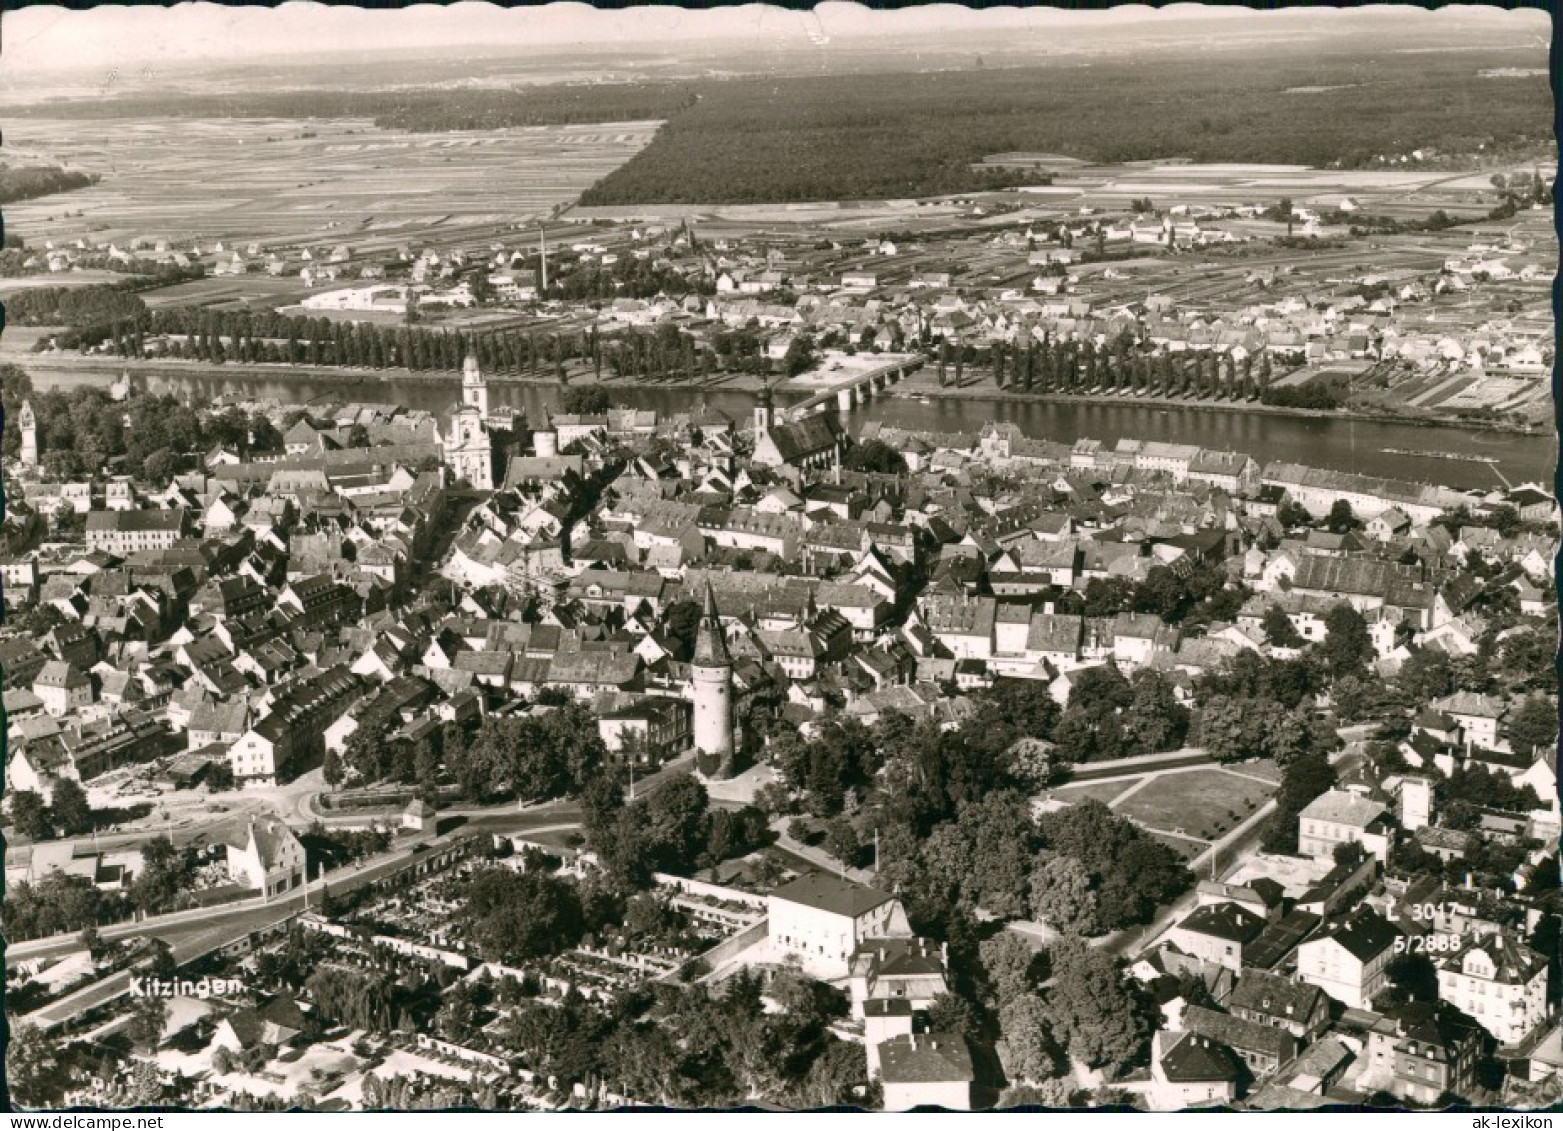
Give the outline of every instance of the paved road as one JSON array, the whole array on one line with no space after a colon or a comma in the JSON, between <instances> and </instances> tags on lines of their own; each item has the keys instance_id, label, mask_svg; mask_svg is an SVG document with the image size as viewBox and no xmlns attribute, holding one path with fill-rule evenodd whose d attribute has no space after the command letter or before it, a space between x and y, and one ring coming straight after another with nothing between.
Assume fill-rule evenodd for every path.
<instances>
[{"instance_id":1,"label":"paved road","mask_svg":"<svg viewBox=\"0 0 1563 1131\"><path fill-rule=\"evenodd\" d=\"M189 938L218 927L236 928L235 938L302 909L305 892L267 903L254 901L176 912L143 920L103 926L100 932L105 941L154 936L163 939L175 948L176 957L183 957L179 947L189 945ZM453 835L476 831L491 833L573 829L579 827L582 815L580 807L567 804L536 808L522 813L511 807L507 813L490 813L463 822L430 844L447 843ZM345 894L406 866L417 855L408 844L367 862L325 874L324 886L333 894ZM24 960L62 955L80 949L80 934L72 933L38 940L16 943L7 947L6 964L11 967ZM318 903L321 880L310 884L312 899Z\"/></svg>"},{"instance_id":2,"label":"paved road","mask_svg":"<svg viewBox=\"0 0 1563 1131\"><path fill-rule=\"evenodd\" d=\"M1214 852L1218 861L1224 859L1225 865L1218 865L1218 877L1234 873L1241 856L1261 839L1268 818L1276 809L1273 797L1189 865L1196 871L1196 879L1212 878L1198 873L1198 865ZM1139 953L1154 943L1177 920L1193 908L1197 900L1197 890L1192 890L1160 910L1151 923L1141 928L1131 928L1102 940L1102 944L1117 954ZM1331 755L1330 759L1339 776L1346 776L1359 767L1364 756L1364 747L1361 741L1353 741Z\"/></svg>"},{"instance_id":3,"label":"paved road","mask_svg":"<svg viewBox=\"0 0 1563 1131\"><path fill-rule=\"evenodd\" d=\"M216 842L225 829L242 825L249 814L275 810L280 800L282 807L281 817L299 828L318 821L328 828L362 826L378 821L399 820L402 806L373 809L335 811L319 808L316 799L328 791L322 788L282 798L267 796L222 795L235 809L196 823L152 826L123 832L76 838L75 843L84 850L101 851L135 847L165 835L177 846L193 842ZM441 810L441 820L458 816L486 824L518 814L518 808L514 801L492 806L463 806ZM693 769L694 754L685 755L635 782L636 796L642 796L670 777ZM9 866L24 865L30 858L32 844L7 845L6 859ZM519 811L523 813L562 811L556 802ZM716 800L713 805L726 808L736 807Z\"/></svg>"},{"instance_id":4,"label":"paved road","mask_svg":"<svg viewBox=\"0 0 1563 1131\"><path fill-rule=\"evenodd\" d=\"M253 931L278 923L303 909L309 894L307 890L267 903L249 902L231 907L204 909L158 917L151 921L103 928L104 939L120 939L152 935L168 943L177 962L187 962L246 936ZM127 993L135 973L128 970L111 976L30 1014L27 1020L44 1028L55 1026ZM418 855L408 846L365 866L328 875L327 884L334 893L349 892L411 865ZM30 943L8 949L7 960L36 957L59 948L74 949L80 947L78 936L67 936L63 943L53 941L35 949ZM314 899L320 898L316 881Z\"/></svg>"},{"instance_id":5,"label":"paved road","mask_svg":"<svg viewBox=\"0 0 1563 1131\"><path fill-rule=\"evenodd\" d=\"M199 839L211 839L211 835L228 826L242 824L250 813L258 814L269 809L267 798L230 795L224 798L234 807L224 813L211 815L209 819L152 825L122 832L102 833L74 838L74 844L85 850L103 852L140 845L150 840L165 836L178 846ZM5 857L8 866L23 865L29 860L36 842L11 843L7 842ZM49 841L41 843L57 844L61 841Z\"/></svg>"},{"instance_id":6,"label":"paved road","mask_svg":"<svg viewBox=\"0 0 1563 1131\"><path fill-rule=\"evenodd\" d=\"M203 909L163 916L150 921L103 928L104 939L120 939L153 934L169 944L176 962L183 964L243 938L250 933L283 921L304 908L308 900L320 901L320 881L312 882L309 890L267 903L248 903L225 908ZM127 970L114 974L29 1015L26 1020L47 1029L126 994L136 972ZM410 844L367 864L327 874L325 884L333 894L346 894L409 867L428 852L415 852ZM512 812L508 821L495 816L463 826L451 832L465 832L481 825L494 831L560 831L579 827L579 810L564 808L523 815ZM78 935L8 949L7 961L40 957L60 949L73 950L80 947ZM449 842L451 833L430 842L431 847Z\"/></svg>"},{"instance_id":7,"label":"paved road","mask_svg":"<svg viewBox=\"0 0 1563 1131\"><path fill-rule=\"evenodd\" d=\"M322 885L333 894L347 894L412 865L427 852L415 852L411 843L360 865L332 872L294 895L267 903L254 901L212 908L202 908L103 927L100 934L107 942L154 936L168 943L177 962L183 964L283 920L304 909L309 900L319 901ZM513 805L448 811L441 816L442 823L456 817L456 825L428 843L431 848L449 842L453 837L477 831L490 833L563 831L581 828L583 810L572 802L555 802L522 809ZM27 1021L48 1029L128 993L134 971L121 971L28 1015ZM7 947L7 966L27 960L61 955L80 949L80 935L75 933ZM635 782L637 797L694 765L692 753ZM737 803L716 802L717 807L738 808Z\"/></svg>"},{"instance_id":8,"label":"paved road","mask_svg":"<svg viewBox=\"0 0 1563 1131\"><path fill-rule=\"evenodd\" d=\"M106 941L155 935L171 942L202 929L231 922L245 924L245 931L286 916L303 904L302 894L264 905L252 902L177 912L142 921L117 923L100 928ZM441 824L455 820L434 844L447 840L453 835L470 832L503 833L570 830L580 827L584 814L578 803L560 800L519 809L514 803L497 806L454 809L440 813ZM331 892L346 892L379 878L407 861L413 854L404 846L366 863L326 874L324 881ZM26 959L70 953L80 948L79 934L73 933L45 939L15 943L7 947L6 960L9 966ZM674 776L687 771L693 764L693 754L677 759L652 774L636 780L635 793L639 797ZM349 818L360 822L385 817L385 812L372 812ZM715 802L715 808L737 808L739 803ZM187 839L192 839L202 830L194 830Z\"/></svg>"},{"instance_id":9,"label":"paved road","mask_svg":"<svg viewBox=\"0 0 1563 1131\"><path fill-rule=\"evenodd\" d=\"M1201 749L1182 756L1158 762L1127 766L1113 763L1087 764L1075 768L1064 785L1123 777L1140 776L1153 772L1215 764L1214 760Z\"/></svg>"}]
</instances>

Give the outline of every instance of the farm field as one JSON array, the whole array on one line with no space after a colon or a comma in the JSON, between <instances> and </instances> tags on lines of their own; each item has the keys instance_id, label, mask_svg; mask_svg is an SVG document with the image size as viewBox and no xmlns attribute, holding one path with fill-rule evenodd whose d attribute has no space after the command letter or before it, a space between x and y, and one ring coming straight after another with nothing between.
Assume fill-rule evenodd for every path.
<instances>
[{"instance_id":1,"label":"farm field","mask_svg":"<svg viewBox=\"0 0 1563 1131\"><path fill-rule=\"evenodd\" d=\"M1269 205L1288 197L1297 206L1333 210L1348 196L1366 213L1422 220L1440 208L1452 214L1478 216L1494 206L1492 185L1466 176L1455 191L1445 170L1395 171L1296 168L1279 177L1261 165L1092 165L1083 163L1053 173L1053 184L969 194L960 198L816 200L781 203L666 203L654 201L574 206L563 215L578 221L698 221L708 234L740 238L760 232L797 229L872 233L886 229L917 232L961 226L975 230L1071 216L1081 208L1122 209L1138 198L1214 207L1250 203ZM1400 260L1423 269L1436 268L1446 252L1441 247L1396 249L1384 266L1393 267ZM1223 226L1266 239L1283 230L1274 221L1228 222ZM1238 286L1243 273L1260 265L1253 257L1221 264L1236 274L1215 282ZM1325 254L1324 266L1360 265L1360 248ZM1166 260L1150 258L1096 265L1097 272L1110 266L1121 271L1168 264ZM1276 249L1277 262L1298 263L1297 253ZM994 211L980 216L972 211L973 198ZM1441 189L1436 195L1423 191L1435 185Z\"/></svg>"},{"instance_id":2,"label":"farm field","mask_svg":"<svg viewBox=\"0 0 1563 1131\"><path fill-rule=\"evenodd\" d=\"M1253 812L1273 792L1262 783L1217 769L1201 769L1189 772L1164 774L1153 785L1140 789L1114 808L1115 812L1146 828L1206 841L1216 840Z\"/></svg>"},{"instance_id":3,"label":"farm field","mask_svg":"<svg viewBox=\"0 0 1563 1131\"><path fill-rule=\"evenodd\" d=\"M254 240L292 244L352 240L357 248L378 240L390 248L476 225L505 230L567 202L646 145L658 123L638 122L428 134L379 131L368 120L198 119L50 120L30 117L7 130L7 142L46 152L59 163L103 175L101 183L76 192L7 206L7 227L33 242L90 236L97 241L149 238Z\"/></svg>"},{"instance_id":4,"label":"farm field","mask_svg":"<svg viewBox=\"0 0 1563 1131\"><path fill-rule=\"evenodd\" d=\"M270 307L296 302L309 293L299 276L273 277L261 274L251 274L243 276L210 277L142 293L143 300L150 309L191 306L260 305Z\"/></svg>"},{"instance_id":5,"label":"farm field","mask_svg":"<svg viewBox=\"0 0 1563 1131\"><path fill-rule=\"evenodd\" d=\"M80 287L121 282L131 277L119 272L94 269L72 269L74 270L38 275L0 278L0 297L18 291L43 287ZM12 213L17 205L8 205L5 210L7 214Z\"/></svg>"},{"instance_id":6,"label":"farm field","mask_svg":"<svg viewBox=\"0 0 1563 1131\"><path fill-rule=\"evenodd\" d=\"M60 329L49 327L34 327L6 326L0 336L0 363L23 364L32 357L31 352L34 343Z\"/></svg>"}]
</instances>

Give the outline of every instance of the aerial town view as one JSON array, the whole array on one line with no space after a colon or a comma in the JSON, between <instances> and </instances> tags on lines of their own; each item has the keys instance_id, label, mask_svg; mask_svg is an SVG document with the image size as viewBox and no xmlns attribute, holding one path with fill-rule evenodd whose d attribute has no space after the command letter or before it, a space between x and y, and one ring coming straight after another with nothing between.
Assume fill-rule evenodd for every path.
<instances>
[{"instance_id":1,"label":"aerial town view","mask_svg":"<svg viewBox=\"0 0 1563 1131\"><path fill-rule=\"evenodd\" d=\"M1539 1110L1562 1100L1553 276L1558 262L1549 16L1540 10L871 9L837 2L803 9L406 8L30 7L5 13L1 379L6 1089L15 1110L610 1112L633 1109Z\"/></svg>"}]
</instances>

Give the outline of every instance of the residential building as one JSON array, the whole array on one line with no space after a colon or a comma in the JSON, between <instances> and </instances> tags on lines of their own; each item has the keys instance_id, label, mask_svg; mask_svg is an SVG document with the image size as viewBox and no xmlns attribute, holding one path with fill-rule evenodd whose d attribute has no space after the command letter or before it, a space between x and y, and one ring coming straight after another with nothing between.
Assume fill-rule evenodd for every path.
<instances>
[{"instance_id":1,"label":"residential building","mask_svg":"<svg viewBox=\"0 0 1563 1131\"><path fill-rule=\"evenodd\" d=\"M823 979L849 977L852 956L867 939L910 937L911 933L900 901L892 895L827 874L812 873L780 886L768 895L768 941L779 956L794 955L801 959L806 970Z\"/></svg>"},{"instance_id":2,"label":"residential building","mask_svg":"<svg viewBox=\"0 0 1563 1131\"><path fill-rule=\"evenodd\" d=\"M89 706L95 701L95 692L92 678L69 662L52 660L45 663L34 679L31 691L41 700L44 712L55 717L65 717Z\"/></svg>"},{"instance_id":3,"label":"residential building","mask_svg":"<svg viewBox=\"0 0 1563 1131\"><path fill-rule=\"evenodd\" d=\"M895 1037L878 1045L884 1110L905 1111L920 1107L933 1107L956 1111L971 1111L974 1106L973 1085L976 1079L971 1052L964 1037L953 1033L915 1033Z\"/></svg>"},{"instance_id":4,"label":"residential building","mask_svg":"<svg viewBox=\"0 0 1563 1131\"><path fill-rule=\"evenodd\" d=\"M1219 1041L1193 1032L1159 1030L1152 1035L1151 1076L1154 1085L1148 1093L1153 1109L1160 1111L1174 1111L1203 1106L1229 1103L1236 1098L1243 1067L1234 1053Z\"/></svg>"},{"instance_id":5,"label":"residential building","mask_svg":"<svg viewBox=\"0 0 1563 1131\"><path fill-rule=\"evenodd\" d=\"M1481 1028L1449 1004L1416 1002L1397 1007L1376 1021L1368 1030L1364 1051L1369 1066L1358 1084L1378 1088L1405 1100L1424 1105L1439 1105L1448 1097L1469 1095L1486 1042Z\"/></svg>"},{"instance_id":6,"label":"residential building","mask_svg":"<svg viewBox=\"0 0 1563 1131\"><path fill-rule=\"evenodd\" d=\"M1437 957L1439 998L1466 1013L1503 1045L1518 1045L1549 1020L1548 994L1548 961L1506 930L1482 935L1461 935L1460 949Z\"/></svg>"},{"instance_id":7,"label":"residential building","mask_svg":"<svg viewBox=\"0 0 1563 1131\"><path fill-rule=\"evenodd\" d=\"M1402 932L1371 908L1363 907L1304 942L1297 949L1297 972L1300 979L1318 987L1335 1000L1351 1008L1366 1009L1387 984L1387 968L1394 953L1394 943Z\"/></svg>"},{"instance_id":8,"label":"residential building","mask_svg":"<svg viewBox=\"0 0 1563 1131\"><path fill-rule=\"evenodd\" d=\"M306 879L306 860L302 844L286 824L273 818L252 818L245 827L243 834L227 843L227 867L234 880L260 892L267 901L302 887Z\"/></svg>"},{"instance_id":9,"label":"residential building","mask_svg":"<svg viewBox=\"0 0 1563 1131\"><path fill-rule=\"evenodd\" d=\"M1257 939L1264 931L1266 920L1236 903L1227 902L1198 907L1168 932L1168 940L1184 953L1237 971L1243 968L1243 947Z\"/></svg>"},{"instance_id":10,"label":"residential building","mask_svg":"<svg viewBox=\"0 0 1563 1131\"><path fill-rule=\"evenodd\" d=\"M1357 794L1342 790L1331 790L1317 797L1304 808L1298 817L1299 853L1328 860L1342 843L1352 842L1361 844L1367 853L1386 864L1393 831L1388 809L1384 805Z\"/></svg>"},{"instance_id":11,"label":"residential building","mask_svg":"<svg viewBox=\"0 0 1563 1131\"><path fill-rule=\"evenodd\" d=\"M87 547L122 557L140 551L169 549L177 541L190 533L188 513L183 507L163 510L156 509L91 511L87 514L85 532Z\"/></svg>"},{"instance_id":12,"label":"residential building","mask_svg":"<svg viewBox=\"0 0 1563 1131\"><path fill-rule=\"evenodd\" d=\"M1233 1015L1197 1005L1190 1005L1183 1011L1183 1025L1187 1031L1218 1042L1232 1050L1256 1078L1271 1075L1295 1057L1298 1049L1297 1039L1284 1028L1248 1021Z\"/></svg>"},{"instance_id":13,"label":"residential building","mask_svg":"<svg viewBox=\"0 0 1563 1131\"><path fill-rule=\"evenodd\" d=\"M287 688L273 702L268 713L253 725L229 748L228 756L235 778L243 783L272 784L297 775L324 753L324 731L353 705L362 692L361 681L344 667L337 667Z\"/></svg>"},{"instance_id":14,"label":"residential building","mask_svg":"<svg viewBox=\"0 0 1563 1131\"><path fill-rule=\"evenodd\" d=\"M1312 1040L1331 1022L1329 999L1319 987L1262 970L1246 969L1242 973L1227 1007L1233 1015L1247 1021L1284 1029L1304 1043Z\"/></svg>"}]
</instances>

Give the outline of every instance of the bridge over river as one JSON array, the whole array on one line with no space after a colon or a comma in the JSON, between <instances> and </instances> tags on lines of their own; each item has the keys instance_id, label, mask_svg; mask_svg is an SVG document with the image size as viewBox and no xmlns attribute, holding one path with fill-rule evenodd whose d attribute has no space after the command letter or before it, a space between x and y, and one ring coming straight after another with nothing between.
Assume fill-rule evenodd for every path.
<instances>
[{"instance_id":1,"label":"bridge over river","mask_svg":"<svg viewBox=\"0 0 1563 1131\"><path fill-rule=\"evenodd\" d=\"M781 383L779 390L802 397L786 406L785 415L795 421L810 413L822 413L835 410L844 414L921 368L926 360L922 354L865 354L851 355L832 351L825 354L821 365Z\"/></svg>"}]
</instances>

